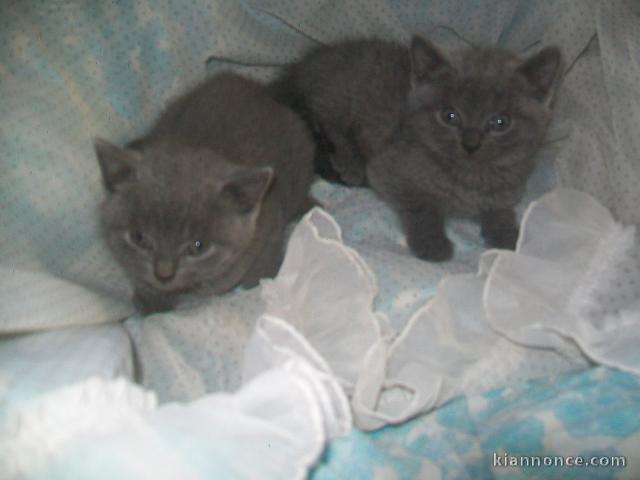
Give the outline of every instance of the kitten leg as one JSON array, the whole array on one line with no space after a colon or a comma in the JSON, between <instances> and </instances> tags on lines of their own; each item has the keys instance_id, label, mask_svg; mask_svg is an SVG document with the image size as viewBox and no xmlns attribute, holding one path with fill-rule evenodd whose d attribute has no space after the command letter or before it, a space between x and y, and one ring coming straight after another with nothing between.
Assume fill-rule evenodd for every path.
<instances>
[{"instance_id":1,"label":"kitten leg","mask_svg":"<svg viewBox=\"0 0 640 480\"><path fill-rule=\"evenodd\" d=\"M262 278L274 278L277 274L284 258L284 249L283 240L284 234L281 232L272 236L267 242L260 253L255 259L251 267L242 279L241 286L245 288L252 288L256 286Z\"/></svg>"},{"instance_id":2,"label":"kitten leg","mask_svg":"<svg viewBox=\"0 0 640 480\"><path fill-rule=\"evenodd\" d=\"M309 194L302 205L299 210L295 215L294 218L298 218L301 217L315 207L319 207L324 208L324 205L310 194Z\"/></svg>"},{"instance_id":3,"label":"kitten leg","mask_svg":"<svg viewBox=\"0 0 640 480\"><path fill-rule=\"evenodd\" d=\"M453 244L446 236L444 228L444 217L441 211L437 207L429 206L425 206L415 209L399 210L399 215L407 237L407 242L412 252L419 258L430 261L437 262L449 260L453 254Z\"/></svg>"},{"instance_id":4,"label":"kitten leg","mask_svg":"<svg viewBox=\"0 0 640 480\"><path fill-rule=\"evenodd\" d=\"M155 292L145 288L136 288L133 298L133 302L136 308L144 315L148 315L153 313L164 312L174 309L178 303L176 295L160 292Z\"/></svg>"},{"instance_id":5,"label":"kitten leg","mask_svg":"<svg viewBox=\"0 0 640 480\"><path fill-rule=\"evenodd\" d=\"M357 150L356 145L341 130L333 129L327 129L326 134L334 146L335 151L330 157L330 162L342 181L349 186L363 186L366 181L365 161Z\"/></svg>"},{"instance_id":6,"label":"kitten leg","mask_svg":"<svg viewBox=\"0 0 640 480\"><path fill-rule=\"evenodd\" d=\"M487 245L498 248L514 249L518 238L519 231L516 219L515 212L511 209L498 209L489 211L482 212L480 217L481 223L482 235Z\"/></svg>"}]
</instances>

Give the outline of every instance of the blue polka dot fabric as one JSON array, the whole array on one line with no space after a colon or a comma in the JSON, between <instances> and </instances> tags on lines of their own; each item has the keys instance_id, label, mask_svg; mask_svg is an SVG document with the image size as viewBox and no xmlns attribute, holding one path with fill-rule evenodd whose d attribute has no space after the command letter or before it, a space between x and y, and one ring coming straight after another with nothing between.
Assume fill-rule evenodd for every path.
<instances>
[{"instance_id":1,"label":"blue polka dot fabric","mask_svg":"<svg viewBox=\"0 0 640 480\"><path fill-rule=\"evenodd\" d=\"M637 453L640 442L640 381L636 376L605 368L595 368L564 376L530 382L477 395L456 399L434 412L397 427L387 427L372 434L354 433L348 438L334 441L310 477L315 480L346 478L397 479L434 479L479 480L528 478L537 479L629 479L640 476L640 460Z\"/></svg>"},{"instance_id":2,"label":"blue polka dot fabric","mask_svg":"<svg viewBox=\"0 0 640 480\"><path fill-rule=\"evenodd\" d=\"M547 179L591 192L624 221L637 222L637 140L632 127L638 123L634 83L623 81L637 73L637 26L633 1L602 5L576 0L533 5L506 1L471 2L434 0L400 5L381 1L348 0L337 5L332 2L198 0L186 3L176 2L125 1L57 4L35 0L0 4L0 114L2 118L0 156L0 227L4 241L0 243L0 266L7 279L14 271L41 272L67 283L54 285L31 278L19 278L19 289L4 280L5 302L12 303L17 291L24 292L17 306L1 317L1 331L24 331L47 327L105 322L126 317L130 312L128 283L107 252L98 234L95 210L103 195L91 140L98 135L123 144L141 134L157 116L167 101L212 73L230 68L266 81L312 46L358 36L377 36L405 42L413 32L427 34L445 49L471 43L500 45L524 53L554 42L561 47L569 64L573 66L560 93L548 149L539 156L550 165ZM43 316L41 303L24 302L24 297L46 299L54 288L73 302L56 301L57 309ZM404 291L396 303L405 306L423 300L401 281ZM473 264L472 247L460 239L458 251L465 268ZM534 184L532 199L548 188L548 184ZM470 230L453 228L452 236L458 240ZM438 274L433 274L423 285L428 290ZM597 29L607 35L593 42ZM392 219L384 227L399 230ZM407 283L416 284L415 275L410 272ZM369 202L365 192L360 201ZM389 290L392 297L400 290Z\"/></svg>"},{"instance_id":3,"label":"blue polka dot fabric","mask_svg":"<svg viewBox=\"0 0 640 480\"><path fill-rule=\"evenodd\" d=\"M143 133L170 99L215 72L232 69L263 81L274 77L279 68L312 46L358 36L376 36L406 42L412 33L425 33L445 49L475 43L498 45L526 54L551 43L562 47L568 69L555 106L556 117L523 206L556 184L590 192L622 222L640 224L640 86L640 7L635 0L608 2L569 0L518 3L510 0L393 2L382 0L233 0L61 2L25 0L0 4L0 332L5 334L59 327L119 321L131 315L130 286L101 243L95 211L104 194L91 140L98 135L123 144ZM542 381L456 401L423 418L370 435L358 433L331 446L313 478L639 478L638 382L633 376L598 368L574 376ZM261 301L254 290L221 305L218 300L200 310L147 318L131 317L125 324L135 344L142 383L157 390L163 400L196 398L206 392L238 385L241 344L251 330ZM345 243L358 249L378 278L379 294L376 306L397 330L431 296L444 274L474 271L482 248L477 225L454 221L447 227L456 244L456 259L446 266L430 267L411 258L394 215L369 191L337 187L318 181L313 191L341 226ZM627 467L533 469L492 467L493 453L519 455L627 456ZM620 295L636 295L637 287L621 279Z\"/></svg>"}]
</instances>

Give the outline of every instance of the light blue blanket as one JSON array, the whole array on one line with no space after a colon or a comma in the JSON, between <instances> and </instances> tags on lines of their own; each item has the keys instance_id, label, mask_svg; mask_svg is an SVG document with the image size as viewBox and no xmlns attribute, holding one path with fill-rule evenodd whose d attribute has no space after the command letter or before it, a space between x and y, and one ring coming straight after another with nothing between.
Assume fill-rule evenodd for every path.
<instances>
[{"instance_id":1,"label":"light blue blanket","mask_svg":"<svg viewBox=\"0 0 640 480\"><path fill-rule=\"evenodd\" d=\"M211 73L228 67L265 79L313 45L361 35L388 37L404 42L413 31L427 33L447 48L465 43L451 29L469 41L502 45L522 52L535 43L559 43L569 61L575 59L595 32L596 7L590 2L574 1L539 4L505 1L462 2L430 1L403 6L381 0L337 2L199 0L191 2L120 1L116 2L42 2L27 0L0 4L0 202L2 210L0 253L0 300L6 307L0 314L0 332L28 331L48 327L106 322L126 317L131 311L128 284L98 237L95 210L103 194L91 139L100 136L122 144L141 134L153 121L167 101ZM607 96L600 86L586 99ZM584 158L584 153L571 147L567 153ZM604 193L598 195L607 207L611 203ZM590 184L603 185L599 177Z\"/></svg>"},{"instance_id":2,"label":"light blue blanket","mask_svg":"<svg viewBox=\"0 0 640 480\"><path fill-rule=\"evenodd\" d=\"M103 194L91 139L98 135L122 143L142 133L169 99L212 72L229 67L265 80L311 45L357 35L374 35L404 40L414 31L428 33L447 47L462 42L445 25L471 41L503 45L521 52L536 42L560 44L569 61L575 60L598 29L615 33L625 29L614 27L638 16L625 2L599 7L588 1L531 2L495 1L468 2L430 1L403 4L381 0L336 2L198 0L185 3L140 1L76 2L27 0L0 4L0 312L0 334L119 321L131 313L128 284L107 253L97 234L95 209ZM349 438L332 443L312 478L461 478L640 478L640 383L637 378L600 367L579 374L534 382L451 402L438 411L400 426L371 434L355 433ZM548 186L551 176L591 191L621 216L632 217L638 196L626 187L638 177L638 167L628 166L612 145L614 137L623 146L635 141L618 117L590 110L590 103L608 98L598 51L614 51L611 41L604 37L600 46L592 44L592 63L578 64L576 71L590 82L567 79L576 87L567 94L566 111L581 119L576 144L558 159L559 172L538 172L531 195ZM402 264L378 273L383 279L380 308L398 325L433 292L442 271L434 273L414 291L406 286L411 279L397 274L406 267ZM493 466L493 454L611 456L626 455L627 467L507 469ZM477 229L463 223L452 228L459 252L454 269L472 271L478 254ZM43 340L20 338L4 338L0 354L46 356L36 345ZM32 374L42 379L50 365L45 360L29 372L16 358L0 365L0 381ZM375 258L377 245L366 245L366 229L344 230L347 243L363 245L363 256ZM347 224L356 204L340 209L341 189L322 192L333 202L336 218ZM615 168L585 160L595 152L611 161ZM114 352L123 350L121 332L114 337ZM371 219L392 222L387 211ZM391 234L387 247L398 248L397 238ZM559 133L568 114L560 112ZM131 327L134 339L143 326ZM629 56L638 46L628 42ZM75 368L58 362L56 369ZM38 390L25 379L29 392ZM358 197L366 204L368 193ZM627 112L622 104L615 112Z\"/></svg>"},{"instance_id":3,"label":"light blue blanket","mask_svg":"<svg viewBox=\"0 0 640 480\"><path fill-rule=\"evenodd\" d=\"M640 378L612 369L597 367L553 378L538 380L452 401L435 411L398 426L367 434L354 430L350 436L333 441L310 476L313 480L354 479L441 479L480 480L497 478L616 479L636 479L640 471ZM31 335L0 341L1 383L8 388L1 392L0 427L4 420L2 413L9 408L28 403L66 383L70 384L97 375L110 379L129 372L131 359L127 339L123 338L120 327L108 326ZM579 457L607 465L575 467L544 466L544 461L557 462L560 457L566 462L568 457ZM194 478L210 478L209 473L225 470L219 465L200 462L193 472ZM70 464L61 471L53 469L41 479L70 478ZM541 461L541 467L505 467L508 461L529 462ZM112 468L134 475L134 467L115 463ZM6 459L0 453L0 468ZM93 451L93 459L103 458Z\"/></svg>"},{"instance_id":4,"label":"light blue blanket","mask_svg":"<svg viewBox=\"0 0 640 480\"><path fill-rule=\"evenodd\" d=\"M607 368L594 368L557 378L540 380L452 401L436 411L398 427L388 427L372 434L354 432L349 438L333 442L311 477L315 480L342 479L441 479L470 480L530 478L535 479L634 479L640 477L640 378ZM586 466L559 466L559 462L566 462L569 457L582 457ZM504 467L515 460L520 467ZM598 465L586 465L593 461Z\"/></svg>"}]
</instances>

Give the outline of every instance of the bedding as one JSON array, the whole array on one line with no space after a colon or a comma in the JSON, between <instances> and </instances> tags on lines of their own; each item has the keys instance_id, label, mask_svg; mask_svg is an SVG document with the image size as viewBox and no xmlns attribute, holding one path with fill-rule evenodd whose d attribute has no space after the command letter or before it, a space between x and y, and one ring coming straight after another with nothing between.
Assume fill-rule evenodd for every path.
<instances>
[{"instance_id":1,"label":"bedding","mask_svg":"<svg viewBox=\"0 0 640 480\"><path fill-rule=\"evenodd\" d=\"M7 412L40 396L54 391L69 384L80 382L96 376L108 379L123 377L133 380L134 372L134 361L131 343L124 328L118 324L79 327L48 331L30 334L0 337L0 397L1 401L0 418Z\"/></svg>"},{"instance_id":2,"label":"bedding","mask_svg":"<svg viewBox=\"0 0 640 480\"><path fill-rule=\"evenodd\" d=\"M433 412L406 423L367 434L354 429L349 436L333 440L311 473L313 479L354 478L386 479L391 478L467 479L518 478L637 478L640 467L636 453L640 444L640 421L637 414L639 385L637 376L601 367L530 382L457 399ZM286 415L289 423L264 435L276 416L265 415L265 409L256 409L255 397L246 395L255 385L233 398L214 398L211 394L190 405L170 405L158 409L154 395L120 379L110 382L96 379L63 388L21 409L22 432L7 445L5 436L0 436L0 444L8 455L0 457L0 470L5 478L203 478L221 475L234 478L255 478L257 472L245 466L259 464L260 478L305 478L307 469L304 456L316 458L323 442L310 440L304 434L318 428L305 416ZM554 462L559 458L580 457L597 464L579 467L506 467L505 458L528 458L532 455ZM291 381L293 377L264 376L270 387L281 387L278 381ZM239 435L231 422L253 427L253 436ZM227 418L223 422L218 413L224 405ZM3 432L7 431L6 419L1 423ZM12 475L21 467L22 476Z\"/></svg>"},{"instance_id":3,"label":"bedding","mask_svg":"<svg viewBox=\"0 0 640 480\"><path fill-rule=\"evenodd\" d=\"M127 317L132 312L128 299L131 289L99 240L95 209L103 194L91 140L98 135L122 143L140 135L152 122L167 101L213 72L230 68L265 80L311 45L357 35L373 35L405 41L412 32L423 32L448 49L465 40L497 44L523 52L542 44L556 43L562 48L570 68L559 96L549 150L542 157L555 164L550 176L561 183L593 194L622 221L638 224L638 137L633 134L637 119L637 94L633 80L638 72L637 37L637 6L632 0L603 4L593 1L563 1L534 5L527 2L488 1L477 3L434 1L396 6L383 2L302 2L286 1L234 2L222 0L190 2L188 9L170 2L157 7L146 1L77 4L61 2L42 4L32 0L3 4L0 53L2 136L2 191L4 241L0 244L4 303L17 311L6 309L1 322L2 332L30 331L58 326L108 322ZM46 308L57 307L56 315L39 316L42 306L36 299L61 296ZM27 286L29 302L15 296Z\"/></svg>"},{"instance_id":4,"label":"bedding","mask_svg":"<svg viewBox=\"0 0 640 480\"><path fill-rule=\"evenodd\" d=\"M454 274L440 284L432 300L412 317L405 329L396 337L384 314L373 310L376 288L375 275L355 250L343 244L339 226L327 212L317 208L306 215L291 235L285 260L277 278L262 283L261 294L265 307L244 346L240 387L234 394L204 394L190 402L157 404L157 396L123 380L108 382L92 379L11 405L0 426L0 450L6 453L3 467L7 477L73 475L81 477L119 474L172 476L187 469L197 478L215 473L251 479L258 471L242 466L269 463L274 469L260 473L267 478L301 478L320 457L325 441L338 439L351 432L352 422L363 430L378 429L388 423L402 423L418 413L432 410L464 392L469 402L493 385L512 385L502 391L487 394L502 414L501 401L526 378L545 374L560 390L535 395L529 391L501 431L501 416L482 409L489 403L475 400L473 414L486 421L479 430L481 449L464 458L462 472L484 465L479 473L487 478L500 473L501 464L487 464L487 455L579 456L586 458L633 458L629 466L584 470L597 476L603 471L634 475L633 451L637 448L637 377L620 373L622 368L638 374L634 316L624 302L608 313L607 325L598 324L603 315L574 314L589 308L597 295L610 293L612 272L619 272L621 260L629 268L634 229L614 223L608 211L584 193L562 189L538 199L526 210L517 252L486 251L478 275ZM403 478L413 478L415 468L419 475L448 475L448 464L431 463L428 449L439 448L437 438L429 442L421 461L411 457L416 453L396 453L408 447L403 439L385 443L385 462L372 471L372 461L363 459L357 468L384 478L399 467ZM530 289L517 291L500 285L519 262L564 270L551 291L532 281ZM572 386L568 399L562 399L563 380L556 380L561 372L586 366L586 358L618 367L609 386L606 370ZM558 434L558 422L575 422L561 428L587 430L600 414L607 418L604 432L614 439L603 439L601 431L584 444ZM546 242L557 237L576 237L573 254L551 263ZM524 318L508 327L500 325L501 315L515 304ZM556 331L532 305L541 306L552 321L560 317L572 331ZM575 406L575 395L603 396L594 402L604 410ZM552 302L560 279L570 287L562 295L575 301ZM145 458L165 457L164 448L172 448L171 464L144 462ZM169 350L149 367L161 369L173 359ZM548 399L561 405L550 419L543 413ZM617 241L619 249L603 258L596 253ZM215 362L225 358L225 352L201 352ZM479 281L485 286L483 303L474 298ZM431 327L431 335L410 335L413 329ZM598 271L600 282L584 282L591 271ZM465 301L448 302L451 292L465 295ZM181 312L197 322L199 309ZM498 439L483 440L496 427ZM415 347L415 341L429 342L426 349ZM613 390L619 380L628 391ZM264 442L278 447L265 453ZM367 441L355 449L372 450ZM533 415L519 423L523 411ZM190 447L183 451L179 442L186 441ZM217 318L213 308L205 318ZM407 460L396 464L394 454ZM385 436L376 432L370 441ZM436 415L446 415L446 405ZM352 433L353 442L362 438Z\"/></svg>"},{"instance_id":5,"label":"bedding","mask_svg":"<svg viewBox=\"0 0 640 480\"><path fill-rule=\"evenodd\" d=\"M436 478L490 478L523 473L486 468L492 448L518 452L623 452L630 463L622 470L560 471L575 478L635 478L640 472L632 453L637 448L638 336L640 285L638 243L632 226L640 223L639 96L640 12L634 1L478 2L427 1L398 4L381 1L316 2L199 0L185 5L147 2L37 2L29 0L0 5L0 335L3 422L0 438L17 456L0 455L0 466L13 475L77 473L77 477L100 477L100 444L122 460L113 472L142 477L147 473L138 458L169 452L167 478L188 462L193 478L213 472L234 472L251 478L251 471L238 470L222 456L208 462L199 442L224 445L235 433L213 429L223 418L214 409L226 409L253 433L257 420L249 399L275 401L301 417L272 416L264 426L282 448L283 470L273 469L273 477L300 478L321 457L315 477L411 478L423 471ZM410 257L393 214L369 191L316 182L313 192L322 205L295 228L280 277L253 290L241 291L167 314L143 318L131 314L130 287L100 240L94 211L103 194L91 139L99 135L122 143L141 134L169 99L208 75L229 68L265 80L311 45L357 35L375 35L405 41L412 32L423 32L448 48L468 41L498 44L524 53L553 42L564 50L568 69L555 106L556 118L519 214L527 221L516 253L483 251L477 226L460 220L447 226L457 246L454 261L437 266ZM105 407L101 399L120 398L125 406L95 450L83 440L98 433L89 422L52 452L33 440L56 434L56 422L44 433L36 423L14 423L34 413L65 419L64 400L74 398L89 411ZM128 434L121 418L143 418L131 444L131 455L117 447L119 436ZM122 320L132 341L141 388L115 376L131 374L130 347L118 322ZM30 458L30 452L40 452L43 462L9 463L8 459ZM586 369L594 363L615 366L559 377L565 371ZM290 436L299 429L304 433L294 449ZM587 435L575 425L597 423ZM424 414L400 427L382 427ZM558 186L581 190L559 190L547 197L539 197ZM353 422L366 433L356 430L343 441ZM316 418L310 430L300 418ZM256 463L267 454L256 447ZM546 378L523 386L525 378ZM200 419L209 431L196 428Z\"/></svg>"},{"instance_id":6,"label":"bedding","mask_svg":"<svg viewBox=\"0 0 640 480\"><path fill-rule=\"evenodd\" d=\"M637 453L640 445L640 418L638 414L638 377L612 369L598 367L513 385L479 394L458 398L431 413L399 426L387 427L371 434L354 431L349 437L338 439L330 444L322 460L310 477L315 480L346 478L397 479L441 479L474 480L518 478L545 479L637 478L640 467ZM580 456L598 464L578 467L556 466L532 467L518 457L537 455L540 462L557 462L556 457ZM522 466L506 466L505 454L519 462Z\"/></svg>"}]
</instances>

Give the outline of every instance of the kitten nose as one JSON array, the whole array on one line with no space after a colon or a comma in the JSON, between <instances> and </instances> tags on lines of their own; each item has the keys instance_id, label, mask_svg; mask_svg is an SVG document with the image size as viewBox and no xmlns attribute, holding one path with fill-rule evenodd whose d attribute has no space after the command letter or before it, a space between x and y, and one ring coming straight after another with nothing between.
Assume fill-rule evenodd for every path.
<instances>
[{"instance_id":1,"label":"kitten nose","mask_svg":"<svg viewBox=\"0 0 640 480\"><path fill-rule=\"evenodd\" d=\"M483 139L483 135L481 131L470 129L472 130L464 130L462 136L462 144L465 149L468 153L472 153L480 148Z\"/></svg>"},{"instance_id":2,"label":"kitten nose","mask_svg":"<svg viewBox=\"0 0 640 480\"><path fill-rule=\"evenodd\" d=\"M174 263L170 260L164 259L156 260L154 267L154 273L158 280L163 282L167 282L171 280L175 275L176 271L176 267Z\"/></svg>"}]
</instances>

